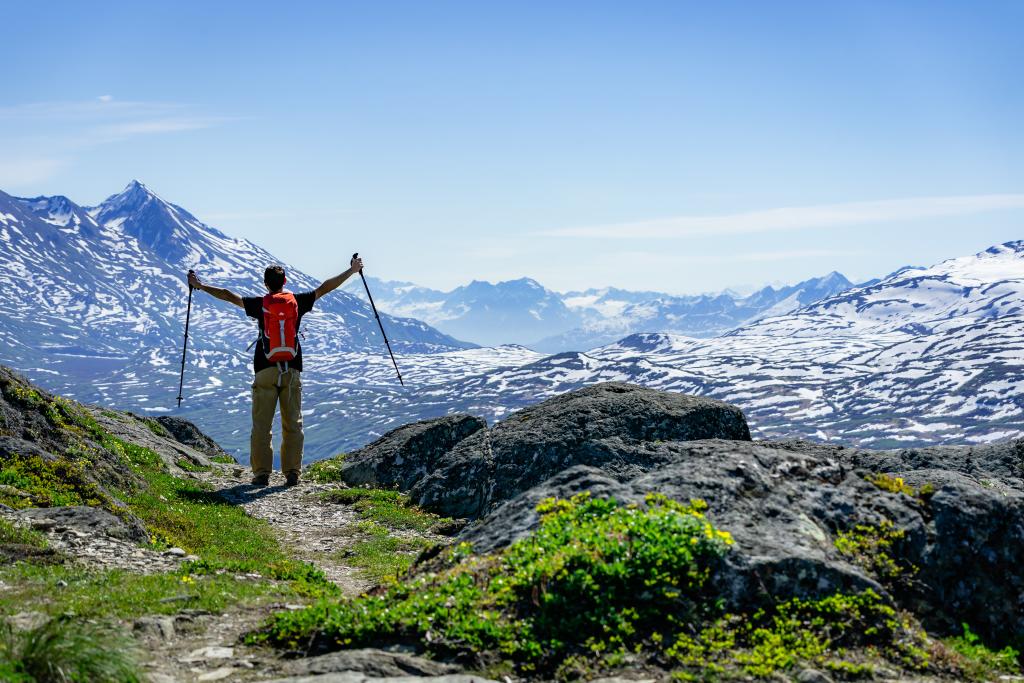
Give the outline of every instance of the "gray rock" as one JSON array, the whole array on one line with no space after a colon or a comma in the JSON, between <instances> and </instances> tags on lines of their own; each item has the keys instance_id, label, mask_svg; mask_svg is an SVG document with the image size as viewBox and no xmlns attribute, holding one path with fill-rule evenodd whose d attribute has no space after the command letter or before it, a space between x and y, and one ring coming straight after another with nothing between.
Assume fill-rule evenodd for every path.
<instances>
[{"instance_id":1,"label":"gray rock","mask_svg":"<svg viewBox=\"0 0 1024 683\"><path fill-rule=\"evenodd\" d=\"M148 542L149 537L141 521L126 511L121 518L101 508L82 506L67 506L50 508L29 508L17 511L12 514L37 528L67 527L91 535L104 535L109 537L141 543Z\"/></svg>"},{"instance_id":2,"label":"gray rock","mask_svg":"<svg viewBox=\"0 0 1024 683\"><path fill-rule=\"evenodd\" d=\"M56 460L56 456L34 443L21 438L8 436L0 436L0 462L18 456L25 458L38 457L47 462Z\"/></svg>"},{"instance_id":3,"label":"gray rock","mask_svg":"<svg viewBox=\"0 0 1024 683\"><path fill-rule=\"evenodd\" d=\"M722 401L648 389L623 383L604 383L564 394L518 412L487 431L480 431L467 438L439 460L435 469L411 489L411 499L424 507L452 517L475 518L523 491L576 464L597 467L619 480L627 480L663 462L664 451L657 449L658 442L718 438L750 441L749 430L741 410ZM632 449L623 458L623 448Z\"/></svg>"},{"instance_id":4,"label":"gray rock","mask_svg":"<svg viewBox=\"0 0 1024 683\"><path fill-rule=\"evenodd\" d=\"M191 422L181 418L169 416L159 416L154 419L169 432L178 442L204 454L209 457L223 457L228 455L217 443L203 433Z\"/></svg>"},{"instance_id":5,"label":"gray rock","mask_svg":"<svg viewBox=\"0 0 1024 683\"><path fill-rule=\"evenodd\" d=\"M310 675L341 672L356 672L376 677L395 676L438 676L457 673L461 671L459 667L406 654L373 649L354 649L341 651L319 656L296 660L286 665L285 671L292 675Z\"/></svg>"},{"instance_id":6,"label":"gray rock","mask_svg":"<svg viewBox=\"0 0 1024 683\"><path fill-rule=\"evenodd\" d=\"M404 492L408 490L435 468L437 461L463 440L474 433L486 428L486 422L480 418L463 414L457 414L408 424L391 431L367 446L347 455L342 468L343 480L350 485L367 485L379 487L397 487Z\"/></svg>"},{"instance_id":7,"label":"gray rock","mask_svg":"<svg viewBox=\"0 0 1024 683\"><path fill-rule=\"evenodd\" d=\"M459 534L479 551L494 550L521 537L538 524L535 505L547 496L566 497L584 491L629 502L642 502L646 494L659 493L681 502L700 497L709 504L709 517L736 540L733 548L714 575L715 587L731 609L751 609L772 600L821 597L838 591L851 592L867 588L889 595L877 578L839 553L834 544L838 534L860 524L875 526L888 519L905 537L892 548L891 556L920 568L912 585L891 596L913 610L931 631L955 634L962 620L995 645L1008 644L1007 634L1024 632L1024 500L1024 494L1015 489L1012 465L1004 454L1016 452L1017 444L988 448L947 447L912 451L872 452L806 445L717 440L631 444L604 438L593 443L613 452L613 462L644 463L632 476L626 466L615 470L575 465L507 500ZM921 468L894 471L915 488L932 483L935 493L924 499L882 490L865 479L873 467L884 468L916 466ZM928 466L957 467L973 475Z\"/></svg>"},{"instance_id":8,"label":"gray rock","mask_svg":"<svg viewBox=\"0 0 1024 683\"><path fill-rule=\"evenodd\" d=\"M822 672L815 669L809 669L804 669L796 674L793 680L799 683L833 683L833 679Z\"/></svg>"},{"instance_id":9,"label":"gray rock","mask_svg":"<svg viewBox=\"0 0 1024 683\"><path fill-rule=\"evenodd\" d=\"M150 617L143 617L135 620L133 624L133 632L139 635L165 641L169 641L173 639L175 634L175 621L174 617L164 616L152 616Z\"/></svg>"},{"instance_id":10,"label":"gray rock","mask_svg":"<svg viewBox=\"0 0 1024 683\"><path fill-rule=\"evenodd\" d=\"M462 674L456 674L436 676L398 676L376 677L356 672L341 672L307 676L302 676L274 679L266 683L422 683L428 681L434 683L498 683L495 681L477 676Z\"/></svg>"}]
</instances>

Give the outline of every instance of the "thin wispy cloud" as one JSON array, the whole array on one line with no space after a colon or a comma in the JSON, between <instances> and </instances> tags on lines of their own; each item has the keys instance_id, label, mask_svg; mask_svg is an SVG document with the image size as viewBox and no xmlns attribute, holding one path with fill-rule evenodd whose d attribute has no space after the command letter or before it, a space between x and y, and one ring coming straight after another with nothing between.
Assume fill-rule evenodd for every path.
<instances>
[{"instance_id":1,"label":"thin wispy cloud","mask_svg":"<svg viewBox=\"0 0 1024 683\"><path fill-rule=\"evenodd\" d=\"M914 198L778 208L720 215L688 215L655 220L554 229L538 233L546 236L615 239L650 238L670 239L709 235L764 233L815 228L831 228L876 223L896 222L948 216L965 215L999 210L1024 208L1024 194L988 194L982 195Z\"/></svg>"},{"instance_id":2,"label":"thin wispy cloud","mask_svg":"<svg viewBox=\"0 0 1024 683\"><path fill-rule=\"evenodd\" d=\"M102 95L88 100L66 100L31 102L0 107L0 120L27 120L36 121L42 118L47 119L72 121L77 120L100 119L161 115L190 109L189 105L180 103L125 100L119 100L110 95Z\"/></svg>"},{"instance_id":3,"label":"thin wispy cloud","mask_svg":"<svg viewBox=\"0 0 1024 683\"><path fill-rule=\"evenodd\" d=\"M234 119L227 117L205 115L194 106L180 103L119 100L112 95L104 94L88 100L35 102L0 107L0 147L6 151L7 158L0 162L0 187L25 187L48 180L64 169L74 164L76 155L97 147L142 137L174 134L216 127Z\"/></svg>"}]
</instances>

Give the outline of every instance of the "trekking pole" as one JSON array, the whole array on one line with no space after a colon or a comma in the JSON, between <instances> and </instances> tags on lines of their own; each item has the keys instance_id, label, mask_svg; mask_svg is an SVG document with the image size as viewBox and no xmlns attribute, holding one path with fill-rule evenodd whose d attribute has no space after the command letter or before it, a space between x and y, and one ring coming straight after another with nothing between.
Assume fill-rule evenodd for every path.
<instances>
[{"instance_id":1,"label":"trekking pole","mask_svg":"<svg viewBox=\"0 0 1024 683\"><path fill-rule=\"evenodd\" d=\"M179 409L183 398L182 394L185 366L190 318L190 313L193 288L190 283L189 288L185 331L184 335L183 350L181 365L181 375L179 385L179 393L177 399ZM189 274L194 273L190 269Z\"/></svg>"},{"instance_id":2,"label":"trekking pole","mask_svg":"<svg viewBox=\"0 0 1024 683\"><path fill-rule=\"evenodd\" d=\"M377 321L390 356L401 384L404 388L404 383L396 362L380 318L369 290L366 279L361 268L359 272L362 279L367 296ZM352 259L354 260L358 258L358 253L354 253Z\"/></svg>"}]
</instances>

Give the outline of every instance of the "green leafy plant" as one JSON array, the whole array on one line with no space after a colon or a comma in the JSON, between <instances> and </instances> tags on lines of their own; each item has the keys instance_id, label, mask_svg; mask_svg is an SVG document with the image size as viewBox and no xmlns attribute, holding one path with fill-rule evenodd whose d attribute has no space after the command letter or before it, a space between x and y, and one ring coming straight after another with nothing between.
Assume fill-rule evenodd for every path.
<instances>
[{"instance_id":1,"label":"green leafy plant","mask_svg":"<svg viewBox=\"0 0 1024 683\"><path fill-rule=\"evenodd\" d=\"M640 646L653 631L697 619L715 609L702 590L712 565L733 542L728 533L715 528L704 516L705 505L697 500L686 506L659 496L649 496L646 508L619 505L615 500L593 499L584 493L569 500L547 500L538 507L542 522L535 533L494 554L477 556L464 544L450 550L442 568L385 587L381 592L351 600L321 601L304 610L279 614L253 640L293 650L313 643L314 648L332 649L384 642L423 642L432 654L487 651L499 654L524 672L553 671L571 656L604 660L610 655Z\"/></svg>"},{"instance_id":2,"label":"green leafy plant","mask_svg":"<svg viewBox=\"0 0 1024 683\"><path fill-rule=\"evenodd\" d=\"M306 470L307 477L314 481L321 483L331 483L343 481L341 472L345 458L345 454L341 454L333 457L314 462Z\"/></svg>"},{"instance_id":3,"label":"green leafy plant","mask_svg":"<svg viewBox=\"0 0 1024 683\"><path fill-rule=\"evenodd\" d=\"M49 507L73 505L87 505L114 508L113 502L86 474L86 462L59 457L51 460L36 456L13 455L0 463L0 484L19 490L23 495L0 489L0 502L16 509L31 507Z\"/></svg>"},{"instance_id":4,"label":"green leafy plant","mask_svg":"<svg viewBox=\"0 0 1024 683\"><path fill-rule=\"evenodd\" d=\"M18 526L7 520L0 518L0 544L12 544L25 545L37 548L44 548L48 545L45 535L37 531L20 526Z\"/></svg>"},{"instance_id":5,"label":"green leafy plant","mask_svg":"<svg viewBox=\"0 0 1024 683\"><path fill-rule=\"evenodd\" d=\"M118 683L140 683L145 679L136 662L134 641L111 626L72 618L59 617L49 620L38 627L22 631L15 630L8 622L0 622L0 673L5 674L4 680L19 683L62 683L73 682Z\"/></svg>"},{"instance_id":6,"label":"green leafy plant","mask_svg":"<svg viewBox=\"0 0 1024 683\"><path fill-rule=\"evenodd\" d=\"M834 542L836 549L855 563L872 572L882 580L890 584L911 576L917 572L917 568L907 562L894 557L892 553L897 544L905 539L905 531L897 529L890 520L883 520L878 526L857 525L852 529L839 533Z\"/></svg>"},{"instance_id":7,"label":"green leafy plant","mask_svg":"<svg viewBox=\"0 0 1024 683\"><path fill-rule=\"evenodd\" d=\"M945 639L944 644L960 655L961 659L958 663L964 674L973 680L993 680L1003 675L1012 676L1021 674L1020 652L1009 646L1005 647L1000 650L992 650L983 643L978 635L974 634L966 623L962 623L963 632L961 636Z\"/></svg>"}]
</instances>

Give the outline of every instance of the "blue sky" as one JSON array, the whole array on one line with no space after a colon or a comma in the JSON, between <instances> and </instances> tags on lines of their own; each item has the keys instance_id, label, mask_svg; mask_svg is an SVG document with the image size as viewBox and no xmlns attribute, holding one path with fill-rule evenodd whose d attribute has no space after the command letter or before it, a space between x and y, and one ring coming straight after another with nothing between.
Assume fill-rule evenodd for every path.
<instances>
[{"instance_id":1,"label":"blue sky","mask_svg":"<svg viewBox=\"0 0 1024 683\"><path fill-rule=\"evenodd\" d=\"M557 290L608 285L683 293L800 279L837 269L855 278L878 276L906 264L927 264L1024 236L1024 89L1022 85L1024 2L618 2L248 3L6 3L0 57L6 75L0 95L0 188L16 195L65 194L82 204L95 204L134 178L223 231L255 240L301 269L324 278L346 267L347 254L359 249L373 274L447 289L470 280L530 276Z\"/></svg>"}]
</instances>

